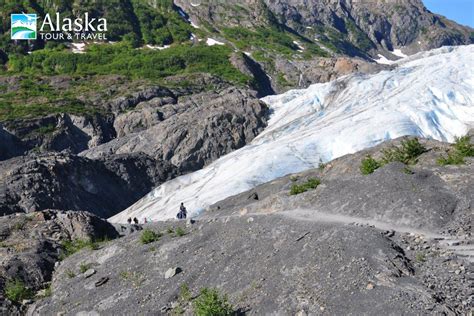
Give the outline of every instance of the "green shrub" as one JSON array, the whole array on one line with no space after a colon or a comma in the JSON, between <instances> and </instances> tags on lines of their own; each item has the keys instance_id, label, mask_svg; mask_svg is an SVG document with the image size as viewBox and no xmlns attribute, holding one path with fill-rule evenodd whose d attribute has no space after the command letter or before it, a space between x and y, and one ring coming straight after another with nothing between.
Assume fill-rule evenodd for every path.
<instances>
[{"instance_id":1,"label":"green shrub","mask_svg":"<svg viewBox=\"0 0 474 316\"><path fill-rule=\"evenodd\" d=\"M36 75L59 75L63 74L72 75L108 75L112 74L123 75L136 79L161 79L172 75L198 73L209 73L238 84L247 84L251 78L245 75L235 68L229 60L232 50L226 46L214 45L216 46L180 44L168 49L159 51L147 49L134 49L127 45L123 43L114 45L91 45L85 54L76 54L62 51L40 50L26 56L12 56L9 62L9 72Z\"/></svg>"},{"instance_id":2,"label":"green shrub","mask_svg":"<svg viewBox=\"0 0 474 316\"><path fill-rule=\"evenodd\" d=\"M321 183L322 182L318 179L314 178L310 178L304 183L299 185L297 184L293 184L291 187L290 191L290 195L295 195L303 193L311 189L314 189L318 187Z\"/></svg>"},{"instance_id":3,"label":"green shrub","mask_svg":"<svg viewBox=\"0 0 474 316\"><path fill-rule=\"evenodd\" d=\"M21 280L17 279L13 280L11 280L6 282L5 289L5 294L6 298L7 298L13 302L20 303L25 299L29 299L33 297L33 291L25 286L25 285Z\"/></svg>"},{"instance_id":4,"label":"green shrub","mask_svg":"<svg viewBox=\"0 0 474 316\"><path fill-rule=\"evenodd\" d=\"M178 237L182 237L182 236L186 235L186 231L182 228L181 227L177 227L175 231L175 235Z\"/></svg>"},{"instance_id":5,"label":"green shrub","mask_svg":"<svg viewBox=\"0 0 474 316\"><path fill-rule=\"evenodd\" d=\"M382 164L387 164L393 162L400 162L406 164L410 164L415 163L417 158L427 150L422 144L421 145L416 137L412 139L402 140L400 147L393 147L382 151L383 153Z\"/></svg>"},{"instance_id":6,"label":"green shrub","mask_svg":"<svg viewBox=\"0 0 474 316\"><path fill-rule=\"evenodd\" d=\"M145 229L142 233L140 237L140 242L143 244L148 244L153 242L158 241L161 236L160 234L153 231L149 229Z\"/></svg>"},{"instance_id":7,"label":"green shrub","mask_svg":"<svg viewBox=\"0 0 474 316\"><path fill-rule=\"evenodd\" d=\"M65 240L61 242L61 245L63 249L63 252L61 256L61 260L83 249L88 248L92 250L97 250L99 247L101 243L108 241L108 239L106 238L102 240L87 240L81 239L69 240Z\"/></svg>"},{"instance_id":8,"label":"green shrub","mask_svg":"<svg viewBox=\"0 0 474 316\"><path fill-rule=\"evenodd\" d=\"M366 158L363 159L361 163L360 169L362 174L364 175L368 175L373 173L376 170L381 167L381 163L380 163L371 156L372 155L367 155Z\"/></svg>"},{"instance_id":9,"label":"green shrub","mask_svg":"<svg viewBox=\"0 0 474 316\"><path fill-rule=\"evenodd\" d=\"M471 142L471 137L467 135L459 138L456 138L456 141L453 147L457 152L465 157L474 157L474 146Z\"/></svg>"},{"instance_id":10,"label":"green shrub","mask_svg":"<svg viewBox=\"0 0 474 316\"><path fill-rule=\"evenodd\" d=\"M228 302L227 296L219 294L217 290L204 288L202 289L198 298L193 302L194 310L195 315L200 316L219 316L234 315L234 309Z\"/></svg>"},{"instance_id":11,"label":"green shrub","mask_svg":"<svg viewBox=\"0 0 474 316\"><path fill-rule=\"evenodd\" d=\"M367 175L372 174L376 170L386 164L394 162L400 162L406 164L413 164L417 162L417 158L427 150L422 144L421 145L416 137L412 139L402 140L399 147L394 146L390 148L382 150L383 156L380 162L378 161L368 154L362 162L360 168L362 174ZM405 173L409 173L411 171L404 170Z\"/></svg>"},{"instance_id":12,"label":"green shrub","mask_svg":"<svg viewBox=\"0 0 474 316\"><path fill-rule=\"evenodd\" d=\"M446 165L456 165L465 164L465 157L474 157L474 145L470 144L471 136L462 136L464 137L457 138L452 150L448 153L446 157L442 157L437 160L438 164L443 166Z\"/></svg>"},{"instance_id":13,"label":"green shrub","mask_svg":"<svg viewBox=\"0 0 474 316\"><path fill-rule=\"evenodd\" d=\"M439 158L437 161L438 164L442 166L449 165L461 165L465 163L464 157L458 153L456 152L449 152L444 158L444 156Z\"/></svg>"}]
</instances>

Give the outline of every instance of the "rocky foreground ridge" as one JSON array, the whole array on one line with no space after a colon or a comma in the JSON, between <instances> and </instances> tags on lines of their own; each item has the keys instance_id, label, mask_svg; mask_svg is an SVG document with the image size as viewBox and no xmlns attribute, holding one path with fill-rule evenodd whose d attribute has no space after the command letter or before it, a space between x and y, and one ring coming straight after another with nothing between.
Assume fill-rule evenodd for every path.
<instances>
[{"instance_id":1,"label":"rocky foreground ridge","mask_svg":"<svg viewBox=\"0 0 474 316\"><path fill-rule=\"evenodd\" d=\"M19 315L25 312L25 304L32 303L33 299L49 295L51 290L50 283L54 270L65 256L71 251L71 242L81 240L104 240L116 238L118 234L112 225L103 220L88 213L83 212L48 210L29 214L19 214L0 217L0 315Z\"/></svg>"},{"instance_id":2,"label":"rocky foreground ridge","mask_svg":"<svg viewBox=\"0 0 474 316\"><path fill-rule=\"evenodd\" d=\"M29 306L29 313L35 315L62 313L73 315L79 313L122 314L192 314L201 289L214 288L228 295L232 308L237 312L252 315L275 313L286 315L326 315L352 313L374 315L382 313L468 315L472 310L472 288L474 249L472 240L473 158L465 158L465 164L441 166L437 160L453 149L451 145L433 141L420 141L426 150L408 165L396 162L387 164L368 175L361 174L361 162L369 155L380 160L385 149L400 145L399 139L362 152L340 158L314 170L281 178L216 204L194 221L183 222L171 221L146 224L143 228L157 232L154 241L143 245L143 231L131 233L128 225L115 226L124 237L100 244L96 249L77 252L55 266L50 295ZM294 186L304 185L311 179L320 179L319 186L295 191Z\"/></svg>"}]
</instances>

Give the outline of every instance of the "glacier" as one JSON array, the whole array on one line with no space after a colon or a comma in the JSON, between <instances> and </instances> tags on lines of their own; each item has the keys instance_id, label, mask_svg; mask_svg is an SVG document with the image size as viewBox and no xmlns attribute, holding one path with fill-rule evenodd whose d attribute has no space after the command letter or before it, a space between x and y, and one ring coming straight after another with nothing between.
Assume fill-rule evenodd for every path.
<instances>
[{"instance_id":1,"label":"glacier","mask_svg":"<svg viewBox=\"0 0 474 316\"><path fill-rule=\"evenodd\" d=\"M458 136L466 134L474 125L474 45L469 46L447 47L416 54L394 62L394 69L371 75L353 74L328 83L313 85L306 89L289 91L283 94L262 98L272 111L267 128L248 145L220 158L203 169L177 178L162 184L129 208L108 220L123 223L131 216L139 219L162 220L174 218L181 202L186 204L190 216L197 216L210 205L230 196L243 192L261 184L291 173L301 172L316 167L321 163L374 146L387 140L409 135L451 142Z\"/></svg>"}]
</instances>

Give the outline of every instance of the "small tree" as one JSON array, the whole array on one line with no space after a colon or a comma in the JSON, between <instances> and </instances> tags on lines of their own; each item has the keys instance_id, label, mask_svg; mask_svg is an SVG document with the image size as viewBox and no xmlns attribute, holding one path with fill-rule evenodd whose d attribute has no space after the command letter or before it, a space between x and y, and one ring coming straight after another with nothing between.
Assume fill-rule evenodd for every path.
<instances>
[{"instance_id":1,"label":"small tree","mask_svg":"<svg viewBox=\"0 0 474 316\"><path fill-rule=\"evenodd\" d=\"M390 148L383 150L383 154L382 163L387 164L393 162L399 162L407 164L415 163L417 158L426 151L426 148L421 144L417 138L402 140L400 147L396 147Z\"/></svg>"},{"instance_id":2,"label":"small tree","mask_svg":"<svg viewBox=\"0 0 474 316\"><path fill-rule=\"evenodd\" d=\"M193 302L195 315L200 316L222 316L233 315L234 311L233 307L228 302L227 295L220 295L216 289L209 289L206 288L202 289L198 298Z\"/></svg>"}]
</instances>

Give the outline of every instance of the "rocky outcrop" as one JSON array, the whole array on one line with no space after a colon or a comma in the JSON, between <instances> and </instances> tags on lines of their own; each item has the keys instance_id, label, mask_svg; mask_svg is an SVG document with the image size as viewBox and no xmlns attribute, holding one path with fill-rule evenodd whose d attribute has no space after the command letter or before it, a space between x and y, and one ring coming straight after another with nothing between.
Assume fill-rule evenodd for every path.
<instances>
[{"instance_id":1,"label":"rocky outcrop","mask_svg":"<svg viewBox=\"0 0 474 316\"><path fill-rule=\"evenodd\" d=\"M140 87L136 93L128 97L119 97L107 102L103 100L100 106L107 112L88 115L57 114L35 119L8 121L4 123L14 131L10 134L2 129L0 136L5 140L1 145L7 149L1 152L1 159L11 159L0 162L0 214L40 211L47 208L81 210L88 211L103 217L109 217L128 207L161 183L184 173L198 169L223 155L248 143L265 127L268 109L256 96L256 91L237 88L223 88L218 91L202 92L204 83L220 85L215 78L207 76L191 78L189 87L172 91L159 87ZM109 77L112 86L121 82ZM29 149L31 154L25 156L17 156ZM176 77L168 79L178 82L184 78ZM47 82L58 84L53 78ZM74 155L81 152L80 157Z\"/></svg>"},{"instance_id":2,"label":"rocky outcrop","mask_svg":"<svg viewBox=\"0 0 474 316\"><path fill-rule=\"evenodd\" d=\"M0 123L0 161L8 159L15 156L22 155L26 150L26 146L15 136L10 133L4 129Z\"/></svg>"},{"instance_id":3,"label":"rocky outcrop","mask_svg":"<svg viewBox=\"0 0 474 316\"><path fill-rule=\"evenodd\" d=\"M118 155L105 160L91 160L64 152L18 157L0 163L0 214L8 214L18 212L33 212L51 208L89 211L102 217L108 217L127 207L147 193L155 186L177 175L176 168L169 163L149 157L143 154Z\"/></svg>"},{"instance_id":4,"label":"rocky outcrop","mask_svg":"<svg viewBox=\"0 0 474 316\"><path fill-rule=\"evenodd\" d=\"M54 269L64 254L66 241L79 240L101 240L105 238L110 239L116 238L118 235L113 226L101 219L88 213L80 212L46 210L41 212L27 215L21 214L0 217L0 253L2 259L0 263L0 314L22 314L22 301L13 303L5 293L8 282L19 281L24 287L24 293L28 292L30 297L47 295L47 289L51 280Z\"/></svg>"},{"instance_id":5,"label":"rocky outcrop","mask_svg":"<svg viewBox=\"0 0 474 316\"><path fill-rule=\"evenodd\" d=\"M3 123L17 138L21 139L27 149L38 152L57 151L61 151L67 149L74 153L78 153L87 149L109 141L115 137L115 131L113 127L113 115L108 115L96 114L83 116L68 114L59 114L55 115L48 115L40 118L34 119L19 120L7 121Z\"/></svg>"},{"instance_id":6,"label":"rocky outcrop","mask_svg":"<svg viewBox=\"0 0 474 316\"><path fill-rule=\"evenodd\" d=\"M231 88L216 92L206 92L180 98L177 104L168 104L156 107L153 116L130 115L121 117L120 122L121 128L119 133L126 134L126 131L133 130L137 125L137 120L151 122L156 125L141 132L136 132L114 140L108 143L83 152L80 156L96 159L114 154L129 153L144 153L156 159L170 162L182 172L197 170L219 157L248 143L266 126L267 107L257 99L254 92L235 88ZM147 109L149 110L151 106L148 102Z\"/></svg>"},{"instance_id":7,"label":"rocky outcrop","mask_svg":"<svg viewBox=\"0 0 474 316\"><path fill-rule=\"evenodd\" d=\"M356 73L370 74L390 69L389 66L371 63L358 58L349 58L345 57L331 58L323 58L308 60L287 61L289 60L280 57L275 59L275 66L280 73L280 80L273 80L279 87L278 91L285 91L294 87L305 88L312 84L328 82L349 74Z\"/></svg>"}]
</instances>

